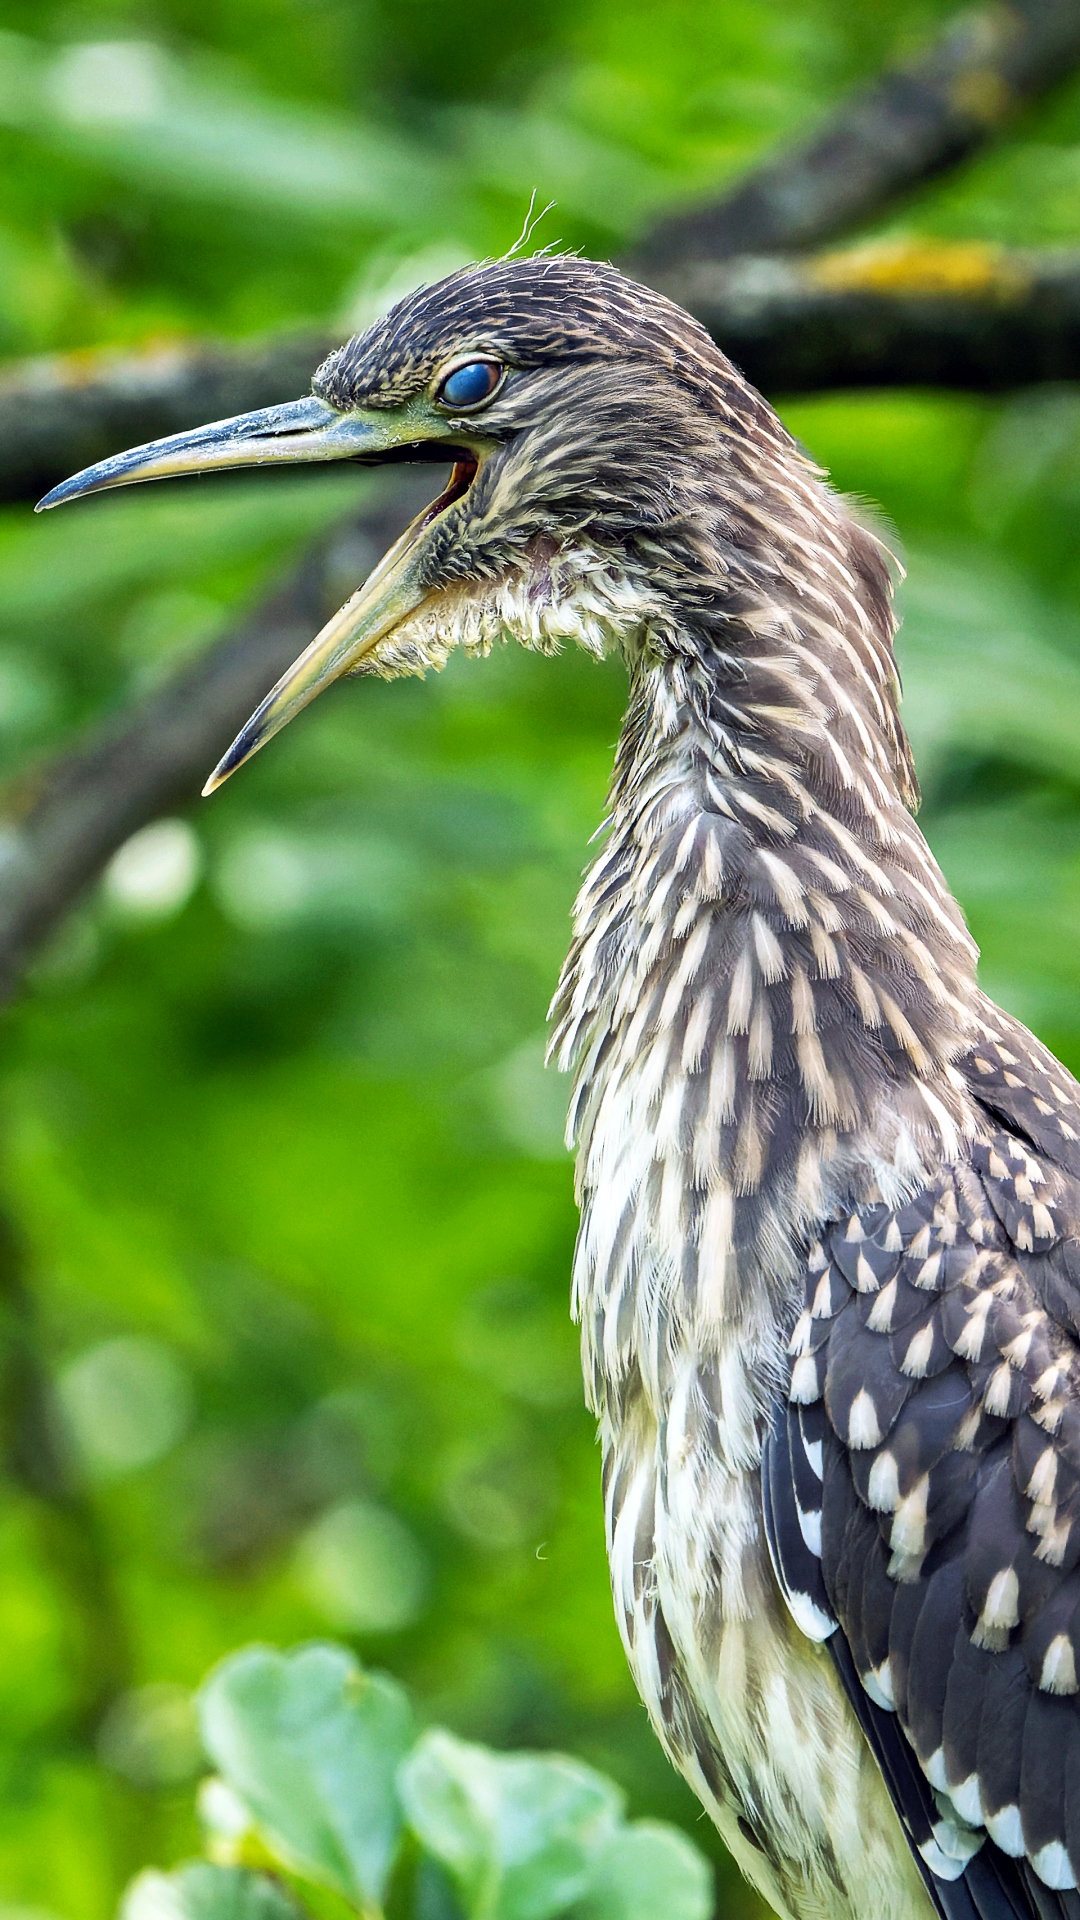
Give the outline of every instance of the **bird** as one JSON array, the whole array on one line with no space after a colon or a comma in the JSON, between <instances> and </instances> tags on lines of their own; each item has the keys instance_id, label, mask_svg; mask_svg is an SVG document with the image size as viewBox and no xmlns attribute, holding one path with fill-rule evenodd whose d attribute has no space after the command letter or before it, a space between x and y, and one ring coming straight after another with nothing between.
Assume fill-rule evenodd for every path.
<instances>
[{"instance_id":1,"label":"bird","mask_svg":"<svg viewBox=\"0 0 1080 1920\"><path fill-rule=\"evenodd\" d=\"M211 792L336 678L418 674L510 639L547 654L569 645L624 660L629 690L602 837L574 907L572 943L552 1003L552 1054L571 1077L569 1127L581 1216L572 1283L588 1402L598 1421L610 1572L618 1627L651 1724L752 1885L783 1920L1080 1920L1080 1085L1037 1039L980 989L975 944L914 817L918 794L894 655L896 567L879 532L842 497L694 317L610 265L556 252L478 263L415 291L318 367L309 396L118 454L57 487L42 504L174 474L304 460L442 460L450 480L267 696L206 784Z\"/></svg>"}]
</instances>

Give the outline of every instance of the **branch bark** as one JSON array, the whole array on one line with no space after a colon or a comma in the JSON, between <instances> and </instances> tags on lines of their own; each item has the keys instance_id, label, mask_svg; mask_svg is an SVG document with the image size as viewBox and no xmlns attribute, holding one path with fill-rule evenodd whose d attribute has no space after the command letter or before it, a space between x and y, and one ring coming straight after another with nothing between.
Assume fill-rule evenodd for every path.
<instances>
[{"instance_id":1,"label":"branch bark","mask_svg":"<svg viewBox=\"0 0 1080 1920\"><path fill-rule=\"evenodd\" d=\"M283 584L197 660L131 708L108 719L10 795L6 830L0 844L0 1005L14 994L27 961L128 837L151 819L195 801L211 768L264 694L311 638L338 599L328 578L341 540L349 542L350 559L361 575L392 541L432 488L414 473L399 469L384 479L378 502L311 551Z\"/></svg>"},{"instance_id":2,"label":"branch bark","mask_svg":"<svg viewBox=\"0 0 1080 1920\"><path fill-rule=\"evenodd\" d=\"M105 349L50 356L14 363L0 373L0 499L35 499L64 477L119 449L307 393L313 370L341 337L306 334L234 346L204 341L158 345L134 353Z\"/></svg>"},{"instance_id":3,"label":"branch bark","mask_svg":"<svg viewBox=\"0 0 1080 1920\"><path fill-rule=\"evenodd\" d=\"M1019 252L971 243L944 244L902 243L876 245L806 258L745 256L727 263L699 262L656 277L656 284L693 312L754 384L768 394L864 386L931 385L997 392L1037 381L1080 379L1080 251Z\"/></svg>"},{"instance_id":4,"label":"branch bark","mask_svg":"<svg viewBox=\"0 0 1080 1920\"><path fill-rule=\"evenodd\" d=\"M1013 0L956 16L916 59L888 68L879 79L844 100L819 129L748 175L719 201L660 221L638 248L633 266L644 279L697 261L810 248L863 221L897 195L965 157L994 133L1018 107L1061 79L1080 57L1080 4L1075 0Z\"/></svg>"},{"instance_id":5,"label":"branch bark","mask_svg":"<svg viewBox=\"0 0 1080 1920\"><path fill-rule=\"evenodd\" d=\"M760 257L814 246L872 214L895 195L959 160L992 135L1016 108L1058 80L1080 59L1080 0L1008 0L955 17L921 55L846 99L816 133L753 171L717 202L658 222L627 264L630 271L671 291L712 326L717 338L765 389L942 378L964 386L1000 385L1014 345L1021 378L1076 377L1080 364L1069 290L1055 280L1050 290L1053 313L1040 317L1034 298L1009 334L995 308L978 298L926 307L894 299L872 304L876 289L852 290L846 307L792 281L785 290L780 267L742 266L730 275L711 271L744 255ZM117 449L307 392L311 371L340 338L315 333L235 346L206 342L152 347L137 355L109 351L59 355L14 365L0 376L0 500L35 498L69 474ZM795 337L804 319L814 336L806 342Z\"/></svg>"},{"instance_id":6,"label":"branch bark","mask_svg":"<svg viewBox=\"0 0 1080 1920\"><path fill-rule=\"evenodd\" d=\"M937 384L991 391L1039 380L1080 378L1080 250L1010 251L976 243L913 243L871 246L804 258L751 254L729 261L688 261L652 275L653 283L696 314L755 384L768 394L860 385ZM0 384L0 498L33 498L78 468L124 446L303 393L334 338L310 336L248 349L206 345L143 356L72 356L19 368Z\"/></svg>"}]
</instances>

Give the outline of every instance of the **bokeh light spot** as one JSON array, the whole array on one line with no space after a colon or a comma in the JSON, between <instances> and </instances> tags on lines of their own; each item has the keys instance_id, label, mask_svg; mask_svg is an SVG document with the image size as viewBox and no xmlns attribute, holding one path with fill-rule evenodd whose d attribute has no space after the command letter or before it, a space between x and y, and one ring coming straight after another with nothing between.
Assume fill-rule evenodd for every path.
<instances>
[{"instance_id":1,"label":"bokeh light spot","mask_svg":"<svg viewBox=\"0 0 1080 1920\"><path fill-rule=\"evenodd\" d=\"M113 856L102 879L107 900L129 918L150 920L167 918L182 910L197 885L203 864L199 839L187 821L164 818L138 831Z\"/></svg>"},{"instance_id":2,"label":"bokeh light spot","mask_svg":"<svg viewBox=\"0 0 1080 1920\"><path fill-rule=\"evenodd\" d=\"M193 1412L191 1388L186 1374L170 1350L151 1338L129 1336L112 1339L88 1349L66 1368L56 1384L61 1408L80 1457L91 1474L114 1476L147 1465L168 1452L187 1431Z\"/></svg>"},{"instance_id":3,"label":"bokeh light spot","mask_svg":"<svg viewBox=\"0 0 1080 1920\"><path fill-rule=\"evenodd\" d=\"M373 1503L350 1499L331 1508L306 1532L296 1552L297 1579L310 1602L328 1622L337 1628L361 1633L395 1631L412 1623L422 1610L428 1584L427 1560L412 1534L394 1514Z\"/></svg>"}]
</instances>

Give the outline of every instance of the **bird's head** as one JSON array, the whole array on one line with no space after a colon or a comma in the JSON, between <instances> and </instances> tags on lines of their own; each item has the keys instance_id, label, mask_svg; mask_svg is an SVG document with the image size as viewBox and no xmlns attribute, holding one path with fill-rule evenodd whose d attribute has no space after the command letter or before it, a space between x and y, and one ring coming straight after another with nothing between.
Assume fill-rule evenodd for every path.
<instances>
[{"instance_id":1,"label":"bird's head","mask_svg":"<svg viewBox=\"0 0 1080 1920\"><path fill-rule=\"evenodd\" d=\"M333 680L359 670L390 676L441 665L454 646L483 651L505 633L543 649L574 639L597 653L663 622L666 596L686 599L703 506L723 519L725 487L716 498L717 469L727 467L729 492L759 491L752 463L792 455L792 443L766 404L742 381L700 325L670 301L605 266L566 255L472 266L413 294L318 368L309 397L186 432L115 456L61 484L40 503L46 508L95 490L210 470L308 461L439 461L452 467L448 486L399 538L366 581L273 688L215 771L206 790L218 785Z\"/></svg>"}]
</instances>

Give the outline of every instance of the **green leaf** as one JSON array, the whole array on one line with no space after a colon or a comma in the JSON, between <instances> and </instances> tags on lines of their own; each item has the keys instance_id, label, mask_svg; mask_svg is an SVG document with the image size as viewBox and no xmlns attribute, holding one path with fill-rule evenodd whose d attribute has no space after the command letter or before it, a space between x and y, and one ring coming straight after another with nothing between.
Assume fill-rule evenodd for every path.
<instances>
[{"instance_id":1,"label":"green leaf","mask_svg":"<svg viewBox=\"0 0 1080 1920\"><path fill-rule=\"evenodd\" d=\"M620 1790L590 1768L562 1756L500 1755L459 1741L444 1731L434 1730L423 1737L401 1770L400 1785L407 1816L422 1845L448 1868L463 1897L469 1920L543 1920L563 1912L587 1891L593 1857L614 1835L623 1809Z\"/></svg>"},{"instance_id":2,"label":"green leaf","mask_svg":"<svg viewBox=\"0 0 1080 1920\"><path fill-rule=\"evenodd\" d=\"M573 1909L573 1920L657 1920L708 1920L714 1906L713 1875L708 1861L686 1836L669 1825L642 1820L617 1831L596 1858L586 1895Z\"/></svg>"},{"instance_id":3,"label":"green leaf","mask_svg":"<svg viewBox=\"0 0 1080 1920\"><path fill-rule=\"evenodd\" d=\"M299 1920L299 1910L272 1879L245 1869L196 1862L168 1874L150 1870L141 1873L128 1887L120 1907L120 1920Z\"/></svg>"},{"instance_id":4,"label":"green leaf","mask_svg":"<svg viewBox=\"0 0 1080 1920\"><path fill-rule=\"evenodd\" d=\"M413 1737L411 1713L404 1691L384 1675L366 1673L344 1648L315 1643L284 1654L257 1645L243 1650L214 1669L199 1695L203 1742L227 1783L250 1809L264 1844L292 1872L333 1888L357 1904L381 1900L400 1835L401 1814L394 1783L396 1770Z\"/></svg>"}]
</instances>

